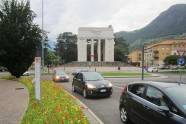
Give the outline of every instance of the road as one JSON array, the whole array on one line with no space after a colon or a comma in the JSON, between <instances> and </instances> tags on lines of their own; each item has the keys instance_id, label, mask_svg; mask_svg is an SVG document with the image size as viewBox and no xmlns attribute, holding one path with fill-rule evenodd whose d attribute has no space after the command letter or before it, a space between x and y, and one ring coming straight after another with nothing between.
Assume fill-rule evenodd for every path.
<instances>
[{"instance_id":1,"label":"road","mask_svg":"<svg viewBox=\"0 0 186 124\"><path fill-rule=\"evenodd\" d=\"M119 112L119 108L118 110L119 104L119 100L122 89L122 85L124 85L130 82L137 81L141 79L139 78L107 78L107 80L111 81L113 84L113 95L109 98L94 98L84 99L80 94L74 93L71 90L71 84L72 78L71 76L71 81L68 83L58 83L59 86L63 86L65 89L76 97L91 109L105 124L122 124L121 120L120 122ZM146 80L159 81L178 81L179 79L179 75L175 75L169 74L158 77L154 77L144 79ZM186 83L186 76L183 76L183 81L185 81ZM45 78L51 79L51 77L49 77L45 76Z\"/></svg>"}]
</instances>

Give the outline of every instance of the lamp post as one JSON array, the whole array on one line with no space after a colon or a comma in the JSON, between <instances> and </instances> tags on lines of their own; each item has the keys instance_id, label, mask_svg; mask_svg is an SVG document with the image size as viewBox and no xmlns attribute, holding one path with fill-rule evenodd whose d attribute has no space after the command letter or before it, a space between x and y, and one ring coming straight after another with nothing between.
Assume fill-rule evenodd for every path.
<instances>
[{"instance_id":1,"label":"lamp post","mask_svg":"<svg viewBox=\"0 0 186 124\"><path fill-rule=\"evenodd\" d=\"M64 52L63 50L64 56L63 62L64 66L64 72L66 68L65 69L65 65L66 53L65 53L67 49L67 46L65 46L69 43L66 43L67 39L57 39L64 42L61 43L64 45Z\"/></svg>"},{"instance_id":2,"label":"lamp post","mask_svg":"<svg viewBox=\"0 0 186 124\"><path fill-rule=\"evenodd\" d=\"M41 44L42 48L42 57L41 55L42 61L42 69L44 69L44 41L45 43L44 38L44 0L42 0L42 40Z\"/></svg>"},{"instance_id":3,"label":"lamp post","mask_svg":"<svg viewBox=\"0 0 186 124\"><path fill-rule=\"evenodd\" d=\"M144 79L144 45L143 43L142 50L142 77L141 77L143 81Z\"/></svg>"}]
</instances>

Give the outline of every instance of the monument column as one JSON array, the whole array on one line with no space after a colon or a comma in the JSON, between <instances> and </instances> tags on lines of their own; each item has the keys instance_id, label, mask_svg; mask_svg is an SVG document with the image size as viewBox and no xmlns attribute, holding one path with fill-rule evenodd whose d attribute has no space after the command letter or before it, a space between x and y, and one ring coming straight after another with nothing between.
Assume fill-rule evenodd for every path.
<instances>
[{"instance_id":1,"label":"monument column","mask_svg":"<svg viewBox=\"0 0 186 124\"><path fill-rule=\"evenodd\" d=\"M78 61L81 62L86 62L87 60L87 44L86 39L78 39L77 45L78 49Z\"/></svg>"},{"instance_id":2,"label":"monument column","mask_svg":"<svg viewBox=\"0 0 186 124\"><path fill-rule=\"evenodd\" d=\"M97 54L98 54L98 62L101 62L101 39L98 39Z\"/></svg>"},{"instance_id":3,"label":"monument column","mask_svg":"<svg viewBox=\"0 0 186 124\"><path fill-rule=\"evenodd\" d=\"M105 61L108 62L114 62L114 43L115 45L114 39L106 39L105 44Z\"/></svg>"},{"instance_id":4,"label":"monument column","mask_svg":"<svg viewBox=\"0 0 186 124\"><path fill-rule=\"evenodd\" d=\"M91 62L94 62L94 41L95 40L91 39Z\"/></svg>"}]
</instances>

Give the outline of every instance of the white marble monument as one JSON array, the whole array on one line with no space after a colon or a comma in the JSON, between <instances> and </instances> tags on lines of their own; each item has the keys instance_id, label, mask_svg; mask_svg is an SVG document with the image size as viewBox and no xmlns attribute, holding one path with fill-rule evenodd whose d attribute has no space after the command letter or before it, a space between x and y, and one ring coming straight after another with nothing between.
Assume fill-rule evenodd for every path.
<instances>
[{"instance_id":1,"label":"white marble monument","mask_svg":"<svg viewBox=\"0 0 186 124\"><path fill-rule=\"evenodd\" d=\"M99 62L103 61L104 62L114 62L114 46L115 44L114 39L114 35L112 26L108 26L110 27L101 27L97 28L91 27L83 27L79 28L78 33L78 40L77 44L78 50L78 62L87 62L88 60L88 56L90 57L90 61L93 62L97 61ZM89 45L90 45L91 48L89 53L87 47ZM97 48L96 52L95 53L95 48ZM87 54L90 53L90 55Z\"/></svg>"}]
</instances>

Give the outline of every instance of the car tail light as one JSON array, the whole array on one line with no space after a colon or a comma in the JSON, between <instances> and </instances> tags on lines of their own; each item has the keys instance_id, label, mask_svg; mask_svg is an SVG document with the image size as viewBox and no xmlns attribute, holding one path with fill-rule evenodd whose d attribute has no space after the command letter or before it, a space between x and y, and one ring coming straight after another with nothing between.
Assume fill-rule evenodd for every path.
<instances>
[{"instance_id":1,"label":"car tail light","mask_svg":"<svg viewBox=\"0 0 186 124\"><path fill-rule=\"evenodd\" d=\"M127 85L123 85L122 87L122 91L121 94L123 94L127 92Z\"/></svg>"}]
</instances>

